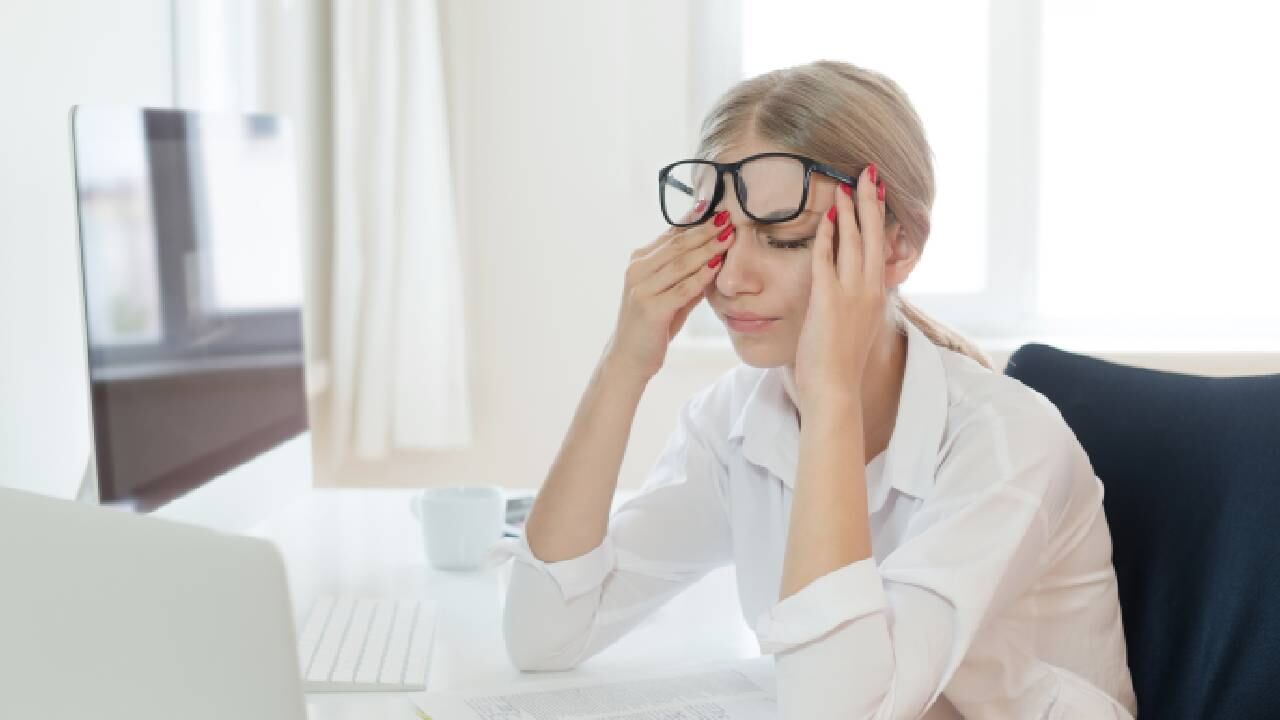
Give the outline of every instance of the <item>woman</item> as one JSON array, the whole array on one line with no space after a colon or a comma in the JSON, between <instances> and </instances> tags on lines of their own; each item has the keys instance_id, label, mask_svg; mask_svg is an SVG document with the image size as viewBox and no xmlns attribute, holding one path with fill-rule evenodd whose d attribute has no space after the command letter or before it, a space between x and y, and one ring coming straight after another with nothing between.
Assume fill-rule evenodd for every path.
<instances>
[{"instance_id":1,"label":"woman","mask_svg":"<svg viewBox=\"0 0 1280 720\"><path fill-rule=\"evenodd\" d=\"M631 255L618 322L519 540L506 605L506 640L513 663L525 670L568 669L617 640L652 610L715 567L735 562L743 617L776 661L779 707L783 718L1112 718L1136 714L1100 485L1083 450L1055 407L1040 394L993 370L985 355L902 300L897 292L918 261L928 234L934 190L930 153L919 119L899 86L881 75L843 63L819 62L745 80L722 97L704 123L695 163L675 163L660 174L663 213L674 227ZM727 324L741 363L692 398L638 495L608 516L629 429L643 389L663 363L668 342L703 297Z\"/></svg>"}]
</instances>

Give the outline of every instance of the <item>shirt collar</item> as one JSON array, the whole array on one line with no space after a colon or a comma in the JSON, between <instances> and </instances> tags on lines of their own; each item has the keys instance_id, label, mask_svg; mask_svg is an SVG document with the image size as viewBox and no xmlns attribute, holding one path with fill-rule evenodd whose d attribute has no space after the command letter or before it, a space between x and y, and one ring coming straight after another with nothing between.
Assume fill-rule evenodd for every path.
<instances>
[{"instance_id":1,"label":"shirt collar","mask_svg":"<svg viewBox=\"0 0 1280 720\"><path fill-rule=\"evenodd\" d=\"M868 477L869 512L876 512L885 503L890 487L923 500L933 487L937 458L942 442L948 407L947 382L939 348L911 322L905 324L908 342L902 390L891 439L885 452L883 472L879 482ZM749 394L730 432L729 439L741 438L744 458L780 478L787 487L793 489L798 458L799 425L788 385L794 388L792 369L782 366L765 370Z\"/></svg>"}]
</instances>

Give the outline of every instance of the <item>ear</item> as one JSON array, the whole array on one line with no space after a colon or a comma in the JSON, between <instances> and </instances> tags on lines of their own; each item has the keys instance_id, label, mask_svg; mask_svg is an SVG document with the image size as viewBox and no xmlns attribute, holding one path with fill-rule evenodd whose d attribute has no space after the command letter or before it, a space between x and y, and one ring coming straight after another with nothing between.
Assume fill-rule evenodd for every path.
<instances>
[{"instance_id":1,"label":"ear","mask_svg":"<svg viewBox=\"0 0 1280 720\"><path fill-rule=\"evenodd\" d=\"M900 222L895 220L886 229L886 254L884 278L887 290L895 288L905 282L919 260L920 254L908 240L906 233Z\"/></svg>"}]
</instances>

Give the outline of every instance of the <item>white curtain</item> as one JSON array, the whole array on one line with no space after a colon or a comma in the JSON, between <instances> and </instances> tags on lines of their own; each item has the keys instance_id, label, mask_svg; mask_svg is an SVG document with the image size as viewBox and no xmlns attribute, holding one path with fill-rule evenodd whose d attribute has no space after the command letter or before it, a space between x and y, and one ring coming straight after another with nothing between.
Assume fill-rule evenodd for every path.
<instances>
[{"instance_id":1,"label":"white curtain","mask_svg":"<svg viewBox=\"0 0 1280 720\"><path fill-rule=\"evenodd\" d=\"M396 449L431 450L462 446L471 441L471 425L466 378L463 293L451 178L446 97L437 9L435 0L332 0L333 146L333 222L330 416L334 458L380 459Z\"/></svg>"}]
</instances>

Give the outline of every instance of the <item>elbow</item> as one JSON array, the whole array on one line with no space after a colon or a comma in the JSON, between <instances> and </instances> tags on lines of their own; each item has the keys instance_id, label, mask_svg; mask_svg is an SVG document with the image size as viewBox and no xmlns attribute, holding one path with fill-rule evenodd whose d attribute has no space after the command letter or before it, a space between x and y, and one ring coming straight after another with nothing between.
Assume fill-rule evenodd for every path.
<instances>
[{"instance_id":1,"label":"elbow","mask_svg":"<svg viewBox=\"0 0 1280 720\"><path fill-rule=\"evenodd\" d=\"M819 644L800 648L776 655L776 675L779 716L782 720L834 717L853 719L873 719L918 717L924 708L909 708L910 703L900 696L898 674L891 663L870 661L855 648L846 646L840 648Z\"/></svg>"},{"instance_id":2,"label":"elbow","mask_svg":"<svg viewBox=\"0 0 1280 720\"><path fill-rule=\"evenodd\" d=\"M547 672L571 670L577 666L575 662L567 662L563 659L537 652L531 652L526 648L508 644L507 649L509 658L513 666L522 672Z\"/></svg>"},{"instance_id":3,"label":"elbow","mask_svg":"<svg viewBox=\"0 0 1280 720\"><path fill-rule=\"evenodd\" d=\"M518 588L522 584L514 581L507 594L503 615L503 633L506 652L513 666L523 672L570 670L580 662L581 650L589 633L577 630L570 618L556 612L552 603L534 601L536 596L529 593L535 588Z\"/></svg>"},{"instance_id":4,"label":"elbow","mask_svg":"<svg viewBox=\"0 0 1280 720\"><path fill-rule=\"evenodd\" d=\"M541 652L533 644L522 638L514 637L509 634L506 637L506 648L509 660L514 667L522 672L535 672L565 670L572 669L572 666L566 666L562 663L557 663L548 654Z\"/></svg>"},{"instance_id":5,"label":"elbow","mask_svg":"<svg viewBox=\"0 0 1280 720\"><path fill-rule=\"evenodd\" d=\"M513 666L523 672L537 672L560 671L573 669L578 663L578 652L572 652L574 643L567 646L557 643L556 639L547 634L548 627L544 625L531 625L517 621L517 615L510 612L511 604L507 603L508 611L504 613L504 639L507 655Z\"/></svg>"}]
</instances>

